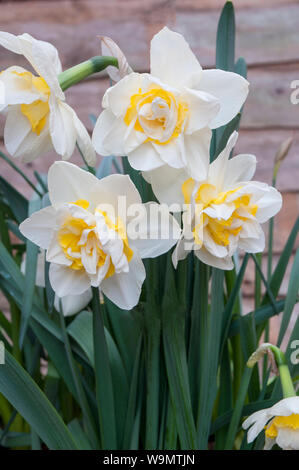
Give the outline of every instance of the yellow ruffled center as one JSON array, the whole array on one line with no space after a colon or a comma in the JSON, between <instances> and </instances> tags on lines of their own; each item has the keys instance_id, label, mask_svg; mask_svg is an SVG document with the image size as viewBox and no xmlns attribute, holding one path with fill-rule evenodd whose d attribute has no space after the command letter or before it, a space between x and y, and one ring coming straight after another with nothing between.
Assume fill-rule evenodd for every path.
<instances>
[{"instance_id":1,"label":"yellow ruffled center","mask_svg":"<svg viewBox=\"0 0 299 470\"><path fill-rule=\"evenodd\" d=\"M277 437L279 428L288 428L291 430L298 430L299 428L299 414L292 414L288 416L276 416L265 429L265 433L266 437L273 439Z\"/></svg>"},{"instance_id":2,"label":"yellow ruffled center","mask_svg":"<svg viewBox=\"0 0 299 470\"><path fill-rule=\"evenodd\" d=\"M71 260L72 264L68 267L75 270L80 270L84 268L81 258L81 249L96 250L98 257L97 267L101 267L105 264L106 258L108 255L103 251L101 243L93 229L95 229L96 225L88 225L83 219L69 216L58 232L58 241L67 259ZM97 209L96 212L100 213L104 216L106 225L111 229L118 233L123 242L123 251L129 263L133 256L133 252L129 245L124 225L119 217L116 224L114 224L105 212ZM89 202L85 200L81 199L73 203L81 207L86 210L89 206ZM115 268L110 258L110 263L105 279L113 275L115 271ZM82 241L82 234L84 230L88 230L88 234L83 243Z\"/></svg>"},{"instance_id":3,"label":"yellow ruffled center","mask_svg":"<svg viewBox=\"0 0 299 470\"><path fill-rule=\"evenodd\" d=\"M24 79L27 88L33 88L45 96L45 100L37 100L32 103L28 104L21 104L21 111L24 116L28 119L31 125L32 131L39 136L46 124L47 117L49 113L49 106L48 102L50 94L50 89L45 80L41 77L37 77L27 71L21 73L17 72L13 72Z\"/></svg>"},{"instance_id":4,"label":"yellow ruffled center","mask_svg":"<svg viewBox=\"0 0 299 470\"><path fill-rule=\"evenodd\" d=\"M245 194L235 198L232 202L227 202L227 198L242 188L240 187L222 192L218 192L215 186L209 183L204 183L199 186L194 197L196 205L196 209L195 213L200 212L199 219L192 230L195 243L200 245L204 242L201 237L203 226L208 231L210 236L217 245L224 246L229 246L231 236L236 236L242 231L242 221L249 220L245 215L240 215L240 212L244 214L248 213L254 217L259 207L255 204L251 204L251 195ZM203 211L210 206L216 206L222 204L226 204L229 206L233 205L233 211L231 215L228 219L212 217ZM195 186L195 182L191 177L182 184L182 190L186 204L190 204L192 194Z\"/></svg>"},{"instance_id":5,"label":"yellow ruffled center","mask_svg":"<svg viewBox=\"0 0 299 470\"><path fill-rule=\"evenodd\" d=\"M148 92L142 92L140 88L138 93L132 95L130 99L130 105L127 109L124 119L126 126L133 126L135 130L147 134L146 142L150 141L160 145L165 145L180 135L183 130L184 124L186 120L188 112L188 107L186 103L182 101L177 102L177 100L173 93L155 85L150 88Z\"/></svg>"}]
</instances>

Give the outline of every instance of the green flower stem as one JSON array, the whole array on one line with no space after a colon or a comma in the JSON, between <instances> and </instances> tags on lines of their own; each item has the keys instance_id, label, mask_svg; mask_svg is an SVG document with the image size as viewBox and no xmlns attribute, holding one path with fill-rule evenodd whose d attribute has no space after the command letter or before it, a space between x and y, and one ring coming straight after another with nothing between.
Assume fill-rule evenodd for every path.
<instances>
[{"instance_id":1,"label":"green flower stem","mask_svg":"<svg viewBox=\"0 0 299 470\"><path fill-rule=\"evenodd\" d=\"M113 66L118 67L118 61L116 58L108 56L95 56L86 61L79 64L75 66L70 68L59 74L58 78L60 86L63 91L83 80L89 76L95 73L99 72L103 70L109 66Z\"/></svg>"},{"instance_id":2,"label":"green flower stem","mask_svg":"<svg viewBox=\"0 0 299 470\"><path fill-rule=\"evenodd\" d=\"M285 355L278 347L271 345L270 348L274 355L277 366L278 366L283 393L284 398L296 396L296 394L290 373L287 363Z\"/></svg>"},{"instance_id":3,"label":"green flower stem","mask_svg":"<svg viewBox=\"0 0 299 470\"><path fill-rule=\"evenodd\" d=\"M251 368L258 362L267 351L271 351L273 353L275 361L279 371L282 388L284 398L296 396L296 394L293 383L290 373L285 355L278 347L273 345L269 343L264 343L253 353L247 362L247 367Z\"/></svg>"}]
</instances>

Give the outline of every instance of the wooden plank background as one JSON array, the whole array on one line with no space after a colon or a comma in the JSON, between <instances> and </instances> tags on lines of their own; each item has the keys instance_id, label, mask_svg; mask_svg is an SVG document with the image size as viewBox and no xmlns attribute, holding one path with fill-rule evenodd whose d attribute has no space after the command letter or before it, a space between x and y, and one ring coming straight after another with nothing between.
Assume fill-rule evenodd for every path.
<instances>
[{"instance_id":1,"label":"wooden plank background","mask_svg":"<svg viewBox=\"0 0 299 470\"><path fill-rule=\"evenodd\" d=\"M248 78L250 82L250 92L243 114L237 151L256 154L258 161L257 179L270 183L275 153L280 143L292 135L294 142L288 157L281 167L278 179L278 188L283 192L284 200L283 210L277 218L275 248L276 256L280 253L295 219L298 215L299 201L299 107L290 103L291 82L299 78L299 1L279 0L235 0L237 30L236 47L237 56L243 56L248 64ZM16 34L28 32L37 38L52 42L59 51L63 66L67 68L100 53L98 35L107 35L113 38L121 47L135 71L149 71L149 46L152 36L166 24L184 35L204 67L214 67L217 23L224 0L100 0L45 0L27 1L0 1L0 29ZM69 102L91 131L90 113L98 115L101 109L101 98L109 83L104 73L85 81L67 92ZM0 53L0 70L14 64L25 65L22 58L1 48ZM46 171L55 157L51 155L26 166L25 171L29 174L35 169ZM16 182L26 195L30 192L21 180L11 172L5 163L1 162L1 173L11 181ZM251 273L246 281L246 294L250 299L253 288L253 278ZM3 137L3 116L0 120L0 139ZM76 155L73 161L79 161Z\"/></svg>"}]
</instances>

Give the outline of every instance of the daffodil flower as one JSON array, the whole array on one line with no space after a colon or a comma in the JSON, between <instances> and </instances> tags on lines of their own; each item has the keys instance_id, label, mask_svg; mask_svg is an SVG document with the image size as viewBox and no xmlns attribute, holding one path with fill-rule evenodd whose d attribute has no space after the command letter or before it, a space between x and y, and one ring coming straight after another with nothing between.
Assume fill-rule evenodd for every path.
<instances>
[{"instance_id":1,"label":"daffodil flower","mask_svg":"<svg viewBox=\"0 0 299 470\"><path fill-rule=\"evenodd\" d=\"M145 257L155 257L166 252L176 243L180 236L180 227L167 210L162 218L149 216L160 206L155 203L142 204L138 191L128 176L115 174L99 180L93 175L70 163L60 161L53 164L50 168L48 175L49 196L52 205L34 213L20 225L20 231L33 242L46 251L46 259L50 262L49 277L53 289L59 297L82 294L91 287L99 287L105 295L121 308L130 309L137 304L145 276L145 270L141 259Z\"/></svg>"},{"instance_id":2,"label":"daffodil flower","mask_svg":"<svg viewBox=\"0 0 299 470\"><path fill-rule=\"evenodd\" d=\"M250 253L262 252L265 245L264 233L260 225L276 214L281 209L282 201L280 193L274 188L260 182L251 181L256 169L256 156L243 154L229 159L230 154L236 142L238 134L234 131L225 148L215 161L210 164L206 180L197 182L195 178L190 178L185 170L178 170L168 167L167 171L155 170L146 174L147 180L151 183L156 196L160 202L170 204L178 203L181 208L185 206L183 217L183 229L182 236L173 253L173 262L176 267L178 261L185 258L190 251L194 250L196 256L204 263L222 269L233 269L232 256L238 248Z\"/></svg>"},{"instance_id":3,"label":"daffodil flower","mask_svg":"<svg viewBox=\"0 0 299 470\"><path fill-rule=\"evenodd\" d=\"M86 291L79 295L67 295L61 298L55 295L54 301L54 305L57 311L59 311L62 305L62 311L64 316L70 316L75 314L81 311L88 305L92 298L92 291L90 287ZM45 252L43 249L38 255L37 261L36 272L36 278L35 285L39 287L45 287ZM21 272L25 275L26 265L26 257L22 260L21 268Z\"/></svg>"},{"instance_id":4,"label":"daffodil flower","mask_svg":"<svg viewBox=\"0 0 299 470\"><path fill-rule=\"evenodd\" d=\"M168 165L174 168L186 168L198 179L205 179L209 161L207 157L211 138L211 130L229 122L241 108L248 94L248 82L238 74L218 70L203 70L183 36L164 27L151 41L151 73L130 73L106 91L102 103L104 110L99 116L93 134L93 144L98 153L105 156L110 155L127 156L132 167L138 170L148 171Z\"/></svg>"},{"instance_id":5,"label":"daffodil flower","mask_svg":"<svg viewBox=\"0 0 299 470\"><path fill-rule=\"evenodd\" d=\"M56 48L48 42L37 40L27 33L17 36L4 32L0 32L0 45L17 54L23 55L34 69L35 74L19 66L12 66L0 73L0 82L4 87L4 103L0 103L0 111L7 110L7 115L4 133L5 146L12 156L19 157L25 162L29 162L53 149L64 159L69 159L73 153L77 142L89 166L95 164L95 153L88 132L74 111L65 101L65 96L59 84L58 76L62 70L61 64Z\"/></svg>"},{"instance_id":6,"label":"daffodil flower","mask_svg":"<svg viewBox=\"0 0 299 470\"><path fill-rule=\"evenodd\" d=\"M265 430L265 450L270 450L275 443L284 450L299 450L299 396L294 396L292 397L284 398L273 406L269 408L257 411L247 418L243 424L243 428L248 430L247 438L249 443L253 442L262 430Z\"/></svg>"}]
</instances>

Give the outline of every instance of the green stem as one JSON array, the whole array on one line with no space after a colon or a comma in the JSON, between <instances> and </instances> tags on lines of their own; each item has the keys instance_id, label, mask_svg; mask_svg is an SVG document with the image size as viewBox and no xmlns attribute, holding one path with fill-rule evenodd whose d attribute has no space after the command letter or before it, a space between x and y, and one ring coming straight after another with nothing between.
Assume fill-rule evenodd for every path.
<instances>
[{"instance_id":1,"label":"green stem","mask_svg":"<svg viewBox=\"0 0 299 470\"><path fill-rule=\"evenodd\" d=\"M296 396L296 393L287 363L285 355L277 346L271 345L270 348L274 355L277 366L278 366L283 393L284 398Z\"/></svg>"},{"instance_id":2,"label":"green stem","mask_svg":"<svg viewBox=\"0 0 299 470\"><path fill-rule=\"evenodd\" d=\"M95 73L99 72L103 70L109 66L113 66L118 67L118 61L115 57L105 56L95 56L86 61L79 64L75 66L70 68L59 74L58 78L60 86L63 91L76 84L91 75Z\"/></svg>"}]
</instances>

